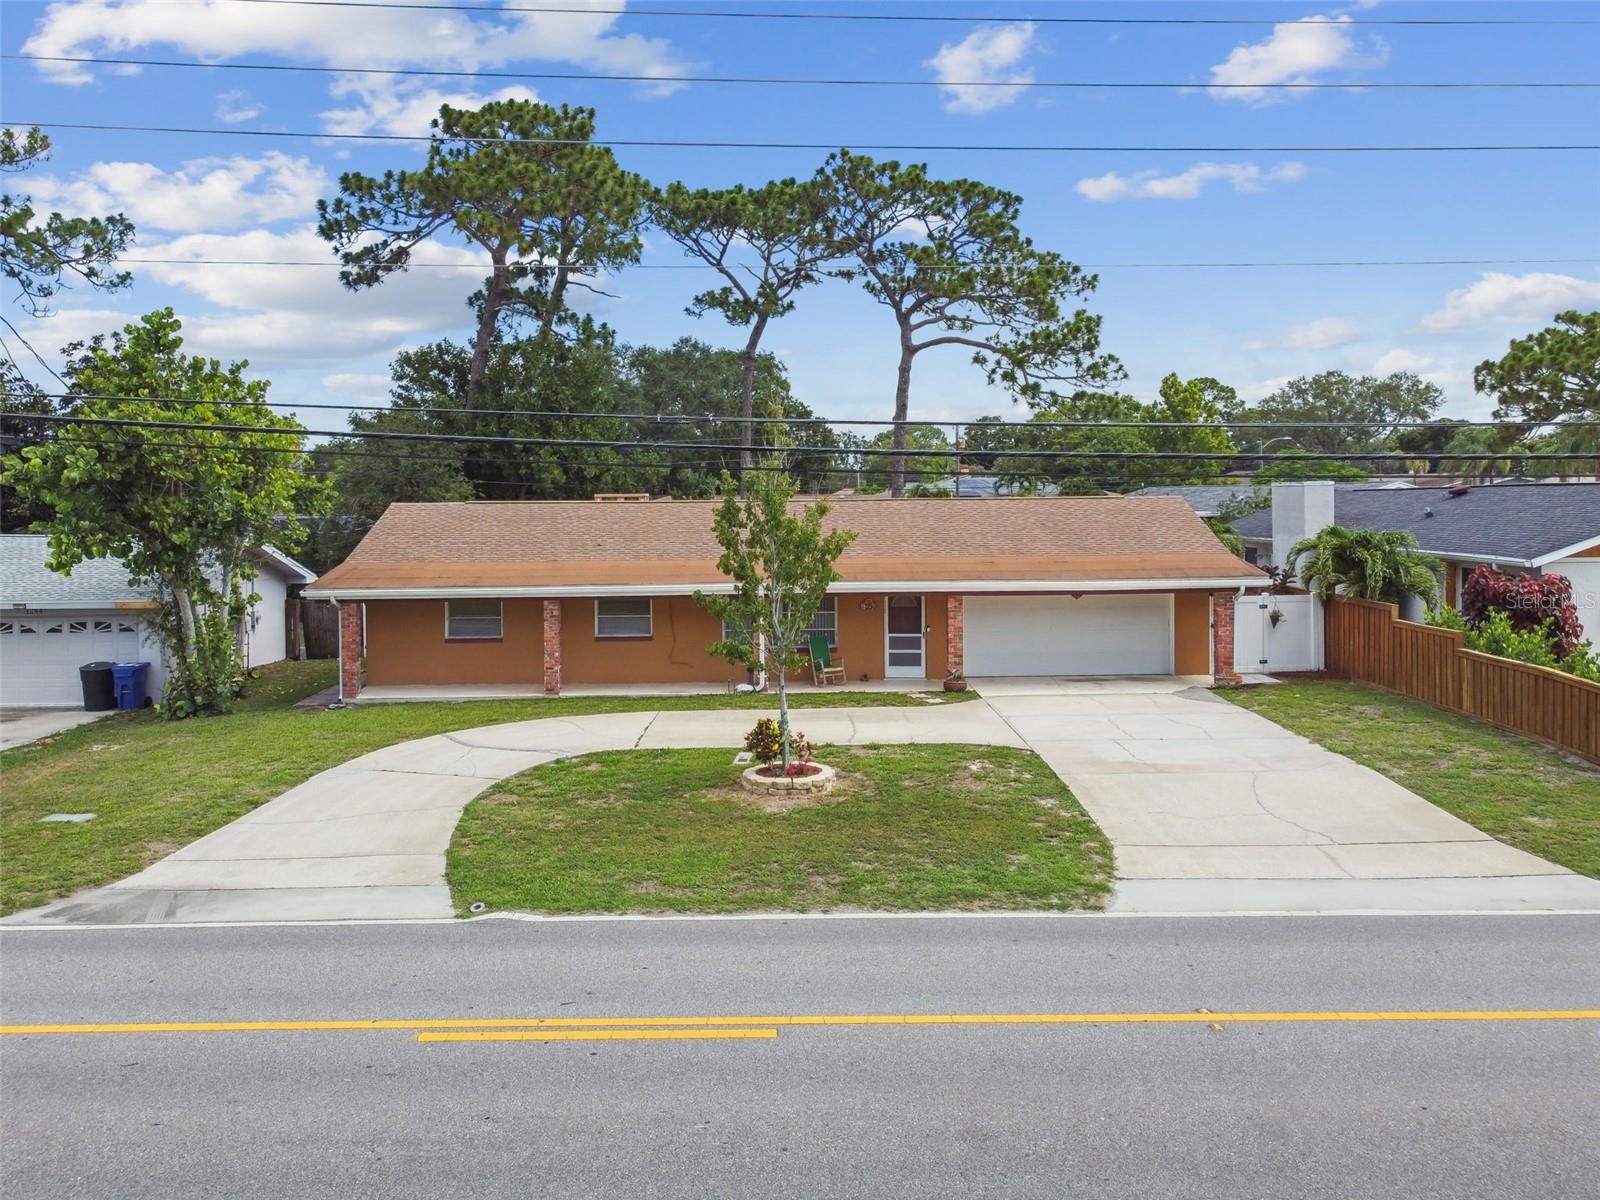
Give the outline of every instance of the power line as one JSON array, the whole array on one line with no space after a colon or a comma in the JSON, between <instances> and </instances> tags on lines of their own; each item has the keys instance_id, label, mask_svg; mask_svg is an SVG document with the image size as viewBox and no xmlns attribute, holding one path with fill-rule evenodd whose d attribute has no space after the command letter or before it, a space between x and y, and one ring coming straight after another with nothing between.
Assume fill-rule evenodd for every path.
<instances>
[{"instance_id":1,"label":"power line","mask_svg":"<svg viewBox=\"0 0 1600 1200\"><path fill-rule=\"evenodd\" d=\"M1088 420L1064 421L951 419L858 419L820 416L798 417L744 416L707 413L654 413L638 411L603 412L588 410L510 409L427 405L412 407L376 404L367 405L285 400L266 400L251 402L263 407L387 414L509 416L666 423L857 426L891 427L896 426L978 429L1123 428L1164 430L1183 429L1372 429L1377 430L1482 428L1497 429L1527 422L1468 421L1446 418L1418 421L1290 421L1209 421L1173 422L1154 420ZM216 401L162 396L124 396L67 392L37 392L41 398L96 402L147 402L178 405L208 405ZM1540 423L1567 428L1600 428L1600 419ZM24 419L31 414L0 412L0 416Z\"/></svg>"},{"instance_id":2,"label":"power line","mask_svg":"<svg viewBox=\"0 0 1600 1200\"><path fill-rule=\"evenodd\" d=\"M635 148L791 150L832 151L846 145L860 151L893 152L1078 153L1458 153L1499 152L1563 152L1600 150L1600 143L1491 144L1335 145L1164 145L867 143L836 139L825 142L784 142L665 139L452 137L444 140L476 144L583 145ZM48 129L106 132L402 143L431 142L434 135L418 135L130 125L9 119L7 124Z\"/></svg>"},{"instance_id":3,"label":"power line","mask_svg":"<svg viewBox=\"0 0 1600 1200\"><path fill-rule=\"evenodd\" d=\"M1190 18L1067 17L1050 15L1002 16L991 14L877 14L767 10L722 10L603 8L550 5L424 2L420 0L232 0L232 2L302 7L418 11L557 14L686 19L714 19L904 23L1028 23L1051 25L1203 26L1273 26L1281 24L1380 26L1584 26L1600 23L1592 20L1508 18L1469 19L1451 18L1327 18L1315 16L1301 19L1216 17Z\"/></svg>"},{"instance_id":4,"label":"power line","mask_svg":"<svg viewBox=\"0 0 1600 1200\"><path fill-rule=\"evenodd\" d=\"M1013 90L1209 90L1213 91L1420 90L1531 90L1600 88L1600 82L1570 81L1427 81L1204 83L1195 81L995 80L953 80L919 78L731 76L675 74L636 74L579 72L350 67L303 64L270 64L92 56L5 54L0 60L165 68L352 75L383 77L732 85L921 88L965 88Z\"/></svg>"},{"instance_id":5,"label":"power line","mask_svg":"<svg viewBox=\"0 0 1600 1200\"><path fill-rule=\"evenodd\" d=\"M461 456L390 452L338 446L318 446L303 450L286 447L231 447L205 442L135 440L112 438L109 443L132 449L188 449L218 454L288 454L305 457L363 458L412 463L423 462L462 464ZM676 460L664 463L633 460L601 460L543 459L532 465L543 467L673 471L724 466L724 458L697 460ZM1084 469L1069 477L1071 481L1108 487L1133 486L1192 485L1193 473L1164 475L1145 473L1130 475ZM846 476L859 475L880 476L888 473L885 467L868 468L839 464L820 468L816 474ZM959 473L961 479L1003 478L1017 474L975 466L964 466ZM527 467L528 460L494 459L474 456L473 461L481 465L501 467ZM107 444L104 440L58 437L51 439L52 444L95 446ZM527 480L475 479L474 486L531 486ZM796 468L758 463L742 470L766 473L791 473ZM1225 477L1210 486L1254 486L1248 478ZM1494 486L1537 486L1557 476L1516 483L1499 483ZM1406 474L1371 476L1375 480L1404 480L1412 477ZM959 457L954 453L907 455L921 458ZM1517 455L1499 455L1496 460L1514 461ZM940 472L939 483L947 477ZM915 474L930 474L916 469Z\"/></svg>"},{"instance_id":6,"label":"power line","mask_svg":"<svg viewBox=\"0 0 1600 1200\"><path fill-rule=\"evenodd\" d=\"M1315 268L1330 268L1543 265L1587 265L1600 263L1600 257L1559 257L1555 258L1525 258L1342 260L1271 260L1135 262L1088 262L1075 264L1086 270L1136 269ZM277 267L345 269L342 262L319 260L229 259L198 259L118 256L118 263L149 265L246 267ZM699 271L720 269L716 265L700 262L631 264L625 270ZM487 271L490 264L468 263L409 262L405 269ZM545 270L561 269L594 274L597 269L587 263L508 263L512 266L530 266ZM727 263L732 270L760 270L760 264ZM973 263L966 266L1002 266L1006 263Z\"/></svg>"},{"instance_id":7,"label":"power line","mask_svg":"<svg viewBox=\"0 0 1600 1200\"><path fill-rule=\"evenodd\" d=\"M407 443L526 446L601 449L720 451L730 448L730 443L548 438L478 434L450 434L363 430L331 431L233 424L184 422L166 420L0 413L1 418L56 424L253 434L272 436L350 438ZM908 448L782 446L762 448L793 456L847 454L858 457L940 458L967 455L991 459L1148 461L1153 460L1229 460L1251 456L1248 451L1109 451L1040 449L1032 450L981 449L958 451L956 447ZM1595 452L1520 452L1448 454L1450 461L1475 461L1596 459ZM1327 461L1396 461L1419 456L1394 452L1318 452L1312 457Z\"/></svg>"}]
</instances>

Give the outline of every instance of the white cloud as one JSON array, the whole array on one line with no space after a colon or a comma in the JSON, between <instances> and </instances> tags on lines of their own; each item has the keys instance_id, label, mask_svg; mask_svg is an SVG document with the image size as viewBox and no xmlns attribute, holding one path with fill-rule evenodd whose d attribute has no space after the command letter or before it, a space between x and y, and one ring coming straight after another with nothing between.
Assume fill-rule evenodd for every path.
<instances>
[{"instance_id":1,"label":"white cloud","mask_svg":"<svg viewBox=\"0 0 1600 1200\"><path fill-rule=\"evenodd\" d=\"M1296 182L1305 178L1307 171L1303 163L1283 162L1265 171L1257 164L1199 162L1179 174L1163 175L1157 170L1141 171L1125 176L1113 170L1100 177L1080 179L1074 187L1078 193L1095 202L1110 202L1129 198L1190 200L1198 197L1208 184L1215 181L1226 182L1237 193L1257 193L1270 183Z\"/></svg>"},{"instance_id":2,"label":"white cloud","mask_svg":"<svg viewBox=\"0 0 1600 1200\"><path fill-rule=\"evenodd\" d=\"M194 234L140 249L148 257L196 260L194 265L159 264L137 267L138 278L184 289L208 303L213 310L184 314L186 343L192 351L227 359L248 358L257 366L295 366L348 363L368 354L388 354L398 345L469 330L471 321L464 302L488 273L481 253L428 241L412 252L419 269L396 274L377 287L356 292L342 287L332 252L310 224L285 232L256 229L236 234ZM204 259L328 262L329 266L206 266Z\"/></svg>"},{"instance_id":3,"label":"white cloud","mask_svg":"<svg viewBox=\"0 0 1600 1200\"><path fill-rule=\"evenodd\" d=\"M1211 66L1212 85L1211 93L1216 99L1237 101L1259 106L1280 102L1295 93L1281 88L1236 86L1316 82L1320 76L1339 69L1379 67L1387 58L1387 46L1373 38L1364 50L1352 33L1351 18L1342 14L1336 17L1316 16L1277 24L1265 41L1236 46L1222 63Z\"/></svg>"},{"instance_id":4,"label":"white cloud","mask_svg":"<svg viewBox=\"0 0 1600 1200\"><path fill-rule=\"evenodd\" d=\"M1512 322L1547 322L1558 312L1568 308L1589 306L1600 302L1600 282L1555 273L1539 272L1517 275L1499 272L1487 272L1475 284L1448 293L1443 308L1424 317L1419 325L1427 332L1444 332L1487 323Z\"/></svg>"},{"instance_id":5,"label":"white cloud","mask_svg":"<svg viewBox=\"0 0 1600 1200\"><path fill-rule=\"evenodd\" d=\"M375 372L343 372L323 376L320 382L328 390L350 398L357 402L387 401L391 379L391 375Z\"/></svg>"},{"instance_id":6,"label":"white cloud","mask_svg":"<svg viewBox=\"0 0 1600 1200\"><path fill-rule=\"evenodd\" d=\"M1034 81L1033 70L1021 64L1031 50L1036 26L1033 22L1024 21L1011 24L982 27L959 42L943 44L937 53L924 63L945 86L941 88L945 110L954 113L984 113L1011 105L1021 97L1025 89L1010 87L983 87L961 86L965 83L988 82L1025 83Z\"/></svg>"},{"instance_id":7,"label":"white cloud","mask_svg":"<svg viewBox=\"0 0 1600 1200\"><path fill-rule=\"evenodd\" d=\"M265 105L255 100L240 88L218 94L214 111L217 118L227 124L234 124L251 120L261 115L265 110Z\"/></svg>"},{"instance_id":8,"label":"white cloud","mask_svg":"<svg viewBox=\"0 0 1600 1200\"><path fill-rule=\"evenodd\" d=\"M1395 348L1383 354L1374 362L1372 370L1374 374L1383 376L1396 372L1405 372L1420 373L1435 365L1437 360L1432 357L1420 354L1404 348Z\"/></svg>"},{"instance_id":9,"label":"white cloud","mask_svg":"<svg viewBox=\"0 0 1600 1200\"><path fill-rule=\"evenodd\" d=\"M330 186L329 176L309 159L269 151L258 158L242 157L191 160L170 172L148 162L98 162L66 180L46 176L30 182L30 190L39 202L69 211L124 212L138 228L183 231L232 228L305 216Z\"/></svg>"},{"instance_id":10,"label":"white cloud","mask_svg":"<svg viewBox=\"0 0 1600 1200\"><path fill-rule=\"evenodd\" d=\"M492 93L462 91L448 92L395 79L350 76L341 78L331 89L335 97L356 96L361 101L357 106L327 110L319 114L330 133L357 134L377 131L396 135L427 135L431 122L445 103L457 108L476 109L488 101L514 99L532 101L539 99L535 92L518 84Z\"/></svg>"},{"instance_id":11,"label":"white cloud","mask_svg":"<svg viewBox=\"0 0 1600 1200\"><path fill-rule=\"evenodd\" d=\"M1300 350L1327 350L1347 345L1360 339L1361 331L1358 322L1346 317L1325 317L1290 327L1277 337L1267 340L1246 342L1242 348L1248 351L1257 351L1273 348Z\"/></svg>"},{"instance_id":12,"label":"white cloud","mask_svg":"<svg viewBox=\"0 0 1600 1200\"><path fill-rule=\"evenodd\" d=\"M594 7L595 12L505 12L485 16L446 12L245 4L176 4L166 0L64 0L47 7L22 50L27 54L81 56L101 52L116 55L156 45L172 47L207 62L225 62L247 55L267 55L314 64L365 67L433 67L473 70L523 60L565 61L596 71L657 76L685 73L686 67L666 40L613 31L621 17L614 0L569 0L568 8ZM80 85L94 79L93 70L78 63L41 63L38 70L53 83ZM650 89L656 95L677 85L661 84Z\"/></svg>"}]
</instances>

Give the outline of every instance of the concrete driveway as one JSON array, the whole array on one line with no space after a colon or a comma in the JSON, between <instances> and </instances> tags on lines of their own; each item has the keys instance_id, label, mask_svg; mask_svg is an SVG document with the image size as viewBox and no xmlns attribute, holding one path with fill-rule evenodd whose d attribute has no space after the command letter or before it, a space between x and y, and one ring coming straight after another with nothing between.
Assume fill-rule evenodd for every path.
<instances>
[{"instance_id":1,"label":"concrete driveway","mask_svg":"<svg viewBox=\"0 0 1600 1200\"><path fill-rule=\"evenodd\" d=\"M1112 911L1252 911L1368 909L1467 909L1600 907L1600 883L1503 844L1381 775L1182 679L1067 681L973 681L990 706L1059 774L1116 846L1118 889Z\"/></svg>"},{"instance_id":2,"label":"concrete driveway","mask_svg":"<svg viewBox=\"0 0 1600 1200\"><path fill-rule=\"evenodd\" d=\"M1070 786L1116 847L1118 881L1112 911L1179 911L1600 909L1600 884L1500 844L1386 779L1180 679L993 682L983 701L922 708L808 709L796 717L814 742L837 744L947 743L1032 748ZM120 883L11 918L16 923L143 923L211 921L449 918L454 912L444 875L445 854L463 807L496 781L564 757L622 749L738 747L755 716L748 710L628 713L533 720L459 731L400 743L330 769Z\"/></svg>"},{"instance_id":3,"label":"concrete driveway","mask_svg":"<svg viewBox=\"0 0 1600 1200\"><path fill-rule=\"evenodd\" d=\"M15 748L110 715L109 711L90 712L73 708L0 708L0 750Z\"/></svg>"}]
</instances>

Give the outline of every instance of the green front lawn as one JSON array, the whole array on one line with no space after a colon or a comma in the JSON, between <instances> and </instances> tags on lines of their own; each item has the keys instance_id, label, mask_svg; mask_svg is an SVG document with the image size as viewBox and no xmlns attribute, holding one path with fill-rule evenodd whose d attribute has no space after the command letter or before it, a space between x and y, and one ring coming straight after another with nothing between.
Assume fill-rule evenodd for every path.
<instances>
[{"instance_id":1,"label":"green front lawn","mask_svg":"<svg viewBox=\"0 0 1600 1200\"><path fill-rule=\"evenodd\" d=\"M1589 876L1600 878L1600 768L1506 731L1361 684L1316 680L1219 692L1233 702L1378 771L1499 840Z\"/></svg>"},{"instance_id":2,"label":"green front lawn","mask_svg":"<svg viewBox=\"0 0 1600 1200\"><path fill-rule=\"evenodd\" d=\"M337 711L292 708L293 703L334 683L333 662L283 663L263 671L234 715L168 723L147 712L114 715L56 736L48 743L0 753L0 913L31 907L78 890L119 880L327 768L392 743L452 730L527 719L625 711L729 708L771 710L776 704L771 696L731 695L573 698L410 703L353 707ZM914 694L838 691L794 695L795 708L926 704ZM57 812L94 812L95 819L84 824L40 823L41 816ZM940 695L941 703L968 700L973 694Z\"/></svg>"},{"instance_id":3,"label":"green front lawn","mask_svg":"<svg viewBox=\"0 0 1600 1200\"><path fill-rule=\"evenodd\" d=\"M1109 842L1051 770L1032 753L1003 748L923 745L887 747L820 747L817 759L841 769L836 789L808 805L770 812L736 785L739 771L729 750L622 751L549 764L511 778L468 805L449 851L447 872L457 906L556 913L1003 909L1050 910L1099 907L1113 869Z\"/></svg>"}]
</instances>

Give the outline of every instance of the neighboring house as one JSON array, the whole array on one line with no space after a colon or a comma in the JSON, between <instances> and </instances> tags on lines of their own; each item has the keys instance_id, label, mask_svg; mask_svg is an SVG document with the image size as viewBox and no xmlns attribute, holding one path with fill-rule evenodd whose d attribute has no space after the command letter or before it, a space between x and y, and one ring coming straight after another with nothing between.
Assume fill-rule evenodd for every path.
<instances>
[{"instance_id":1,"label":"neighboring house","mask_svg":"<svg viewBox=\"0 0 1600 1200\"><path fill-rule=\"evenodd\" d=\"M149 696L158 698L168 673L150 624L158 604L150 590L131 587L125 567L113 558L84 561L65 576L47 568L48 540L43 534L0 534L0 704L7 706L78 706L82 698L78 667L92 661L150 661ZM245 624L243 652L252 668L296 655L297 624L290 615L291 595L316 575L273 548L258 550L261 573L251 586L262 597L252 608Z\"/></svg>"},{"instance_id":2,"label":"neighboring house","mask_svg":"<svg viewBox=\"0 0 1600 1200\"><path fill-rule=\"evenodd\" d=\"M1477 565L1486 563L1508 571L1564 575L1570 579L1579 619L1590 635L1600 635L1600 483L1575 483L1417 488L1401 490L1342 489L1323 483L1274 485L1271 509L1255 512L1235 522L1235 529L1260 562L1281 564L1293 543L1333 523L1352 529L1407 531L1415 535L1422 550L1444 561L1443 595L1447 604L1456 605L1465 578Z\"/></svg>"},{"instance_id":3,"label":"neighboring house","mask_svg":"<svg viewBox=\"0 0 1600 1200\"><path fill-rule=\"evenodd\" d=\"M1256 493L1266 490L1245 480L1234 484L1202 485L1155 485L1137 489L1129 494L1133 496L1175 497L1183 500L1198 516L1205 518L1219 516L1225 505L1235 501L1248 499Z\"/></svg>"},{"instance_id":4,"label":"neighboring house","mask_svg":"<svg viewBox=\"0 0 1600 1200\"><path fill-rule=\"evenodd\" d=\"M1233 596L1266 580L1230 553L1180 500L1078 497L1000 499L974 506L937 499L845 500L834 505L829 523L858 533L811 631L829 639L852 680L892 678L940 680L950 673L984 676L1212 674L1213 650L1223 675L1231 674ZM695 591L728 592L711 526L716 501L402 503L392 504L351 556L306 592L341 605L341 684L348 699L363 686L500 685L558 693L564 684L743 683L745 672L707 653L722 631L693 599Z\"/></svg>"}]
</instances>

